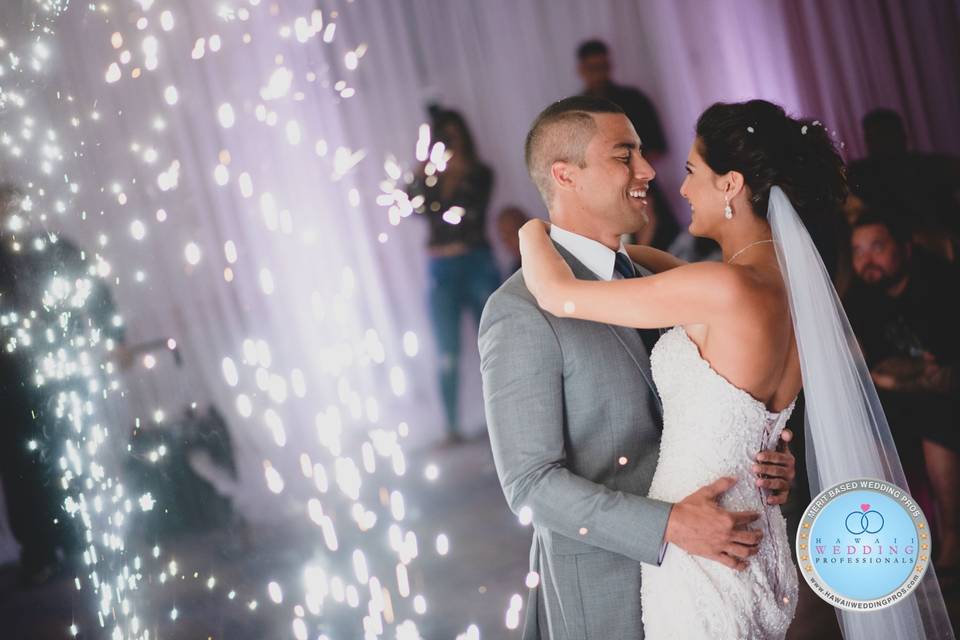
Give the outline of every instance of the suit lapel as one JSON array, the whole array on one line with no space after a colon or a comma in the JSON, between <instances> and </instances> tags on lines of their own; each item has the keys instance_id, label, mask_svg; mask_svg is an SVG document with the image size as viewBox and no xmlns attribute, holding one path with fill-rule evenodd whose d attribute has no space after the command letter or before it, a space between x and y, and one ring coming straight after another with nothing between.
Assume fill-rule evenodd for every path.
<instances>
[{"instance_id":1,"label":"suit lapel","mask_svg":"<svg viewBox=\"0 0 960 640\"><path fill-rule=\"evenodd\" d=\"M618 340L624 349L634 362L659 405L661 400L653 383L649 359L646 349L638 333L635 329L606 324L605 325ZM598 280L596 275L568 251L558 243L554 242L555 247L570 267L577 279L588 280ZM637 267L645 276L649 273Z\"/></svg>"},{"instance_id":2,"label":"suit lapel","mask_svg":"<svg viewBox=\"0 0 960 640\"><path fill-rule=\"evenodd\" d=\"M615 336L635 363L662 412L662 406L660 398L652 379L652 373L650 367L649 358L644 345L636 329L611 325L606 325Z\"/></svg>"}]
</instances>

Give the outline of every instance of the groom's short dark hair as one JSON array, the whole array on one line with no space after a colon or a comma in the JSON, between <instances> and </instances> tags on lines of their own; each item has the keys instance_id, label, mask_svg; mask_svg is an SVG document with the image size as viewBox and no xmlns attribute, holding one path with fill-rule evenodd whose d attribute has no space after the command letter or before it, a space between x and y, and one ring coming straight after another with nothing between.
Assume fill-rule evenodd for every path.
<instances>
[{"instance_id":1,"label":"groom's short dark hair","mask_svg":"<svg viewBox=\"0 0 960 640\"><path fill-rule=\"evenodd\" d=\"M596 124L591 114L598 113L625 114L621 107L606 99L588 96L572 96L551 104L538 115L527 134L525 145L525 159L528 172L546 205L550 206L553 193L550 171L554 162L562 161L584 166L586 148L596 131Z\"/></svg>"}]
</instances>

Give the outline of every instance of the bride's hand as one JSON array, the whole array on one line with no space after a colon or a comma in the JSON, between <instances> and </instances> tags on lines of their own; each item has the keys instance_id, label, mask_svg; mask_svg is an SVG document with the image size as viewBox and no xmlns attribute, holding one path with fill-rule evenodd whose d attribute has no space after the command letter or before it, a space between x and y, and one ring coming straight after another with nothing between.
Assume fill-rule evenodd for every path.
<instances>
[{"instance_id":1,"label":"bride's hand","mask_svg":"<svg viewBox=\"0 0 960 640\"><path fill-rule=\"evenodd\" d=\"M561 315L563 303L561 299L564 284L575 279L572 271L553 245L548 235L549 225L541 220L533 219L526 223L519 231L522 271L525 284L543 309L556 315Z\"/></svg>"}]
</instances>

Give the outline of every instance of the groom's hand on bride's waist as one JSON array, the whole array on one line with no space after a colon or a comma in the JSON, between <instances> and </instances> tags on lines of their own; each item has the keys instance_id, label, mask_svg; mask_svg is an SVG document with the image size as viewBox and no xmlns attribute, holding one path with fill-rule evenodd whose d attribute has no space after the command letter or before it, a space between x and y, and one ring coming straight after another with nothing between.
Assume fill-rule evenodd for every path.
<instances>
[{"instance_id":1,"label":"groom's hand on bride's waist","mask_svg":"<svg viewBox=\"0 0 960 640\"><path fill-rule=\"evenodd\" d=\"M756 477L755 482L757 487L766 490L767 495L766 502L771 505L783 505L787 500L795 475L795 459L788 447L788 443L792 440L793 434L789 429L784 429L776 449L760 451L757 455L752 470Z\"/></svg>"},{"instance_id":2,"label":"groom's hand on bride's waist","mask_svg":"<svg viewBox=\"0 0 960 640\"><path fill-rule=\"evenodd\" d=\"M756 554L763 535L760 530L748 529L747 526L759 518L759 512L729 512L718 505L718 498L737 483L737 479L730 477L725 477L703 487L673 505L668 520L664 538L666 542L676 545L691 554L714 560L736 570L745 569L749 558Z\"/></svg>"}]
</instances>

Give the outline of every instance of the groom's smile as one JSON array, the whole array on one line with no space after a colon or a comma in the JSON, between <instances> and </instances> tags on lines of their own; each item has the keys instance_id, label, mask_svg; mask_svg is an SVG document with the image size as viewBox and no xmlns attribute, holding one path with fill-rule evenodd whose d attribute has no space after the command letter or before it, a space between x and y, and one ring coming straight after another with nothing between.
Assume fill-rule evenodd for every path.
<instances>
[{"instance_id":1,"label":"groom's smile","mask_svg":"<svg viewBox=\"0 0 960 640\"><path fill-rule=\"evenodd\" d=\"M629 120L621 114L593 114L597 127L597 131L587 148L584 167L579 177L582 194L593 214L616 224L618 233L629 233L637 231L647 224L646 208L649 186L656 174L653 168L642 155L641 141Z\"/></svg>"},{"instance_id":2,"label":"groom's smile","mask_svg":"<svg viewBox=\"0 0 960 640\"><path fill-rule=\"evenodd\" d=\"M644 212L649 202L646 200L647 192L647 188L646 186L642 188L632 189L628 191L628 197L636 203L640 204Z\"/></svg>"}]
</instances>

